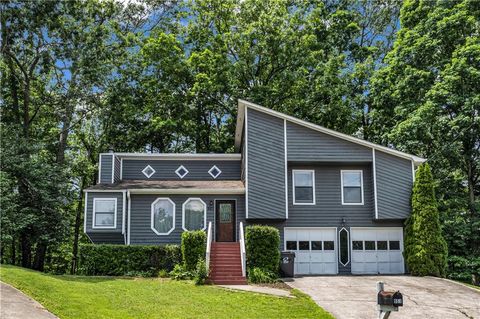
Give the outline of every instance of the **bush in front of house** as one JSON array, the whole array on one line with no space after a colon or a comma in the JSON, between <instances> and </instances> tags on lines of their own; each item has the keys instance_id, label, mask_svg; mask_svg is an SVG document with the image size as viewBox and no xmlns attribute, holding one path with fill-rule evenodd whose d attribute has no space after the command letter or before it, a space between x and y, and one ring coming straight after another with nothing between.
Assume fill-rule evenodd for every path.
<instances>
[{"instance_id":1,"label":"bush in front of house","mask_svg":"<svg viewBox=\"0 0 480 319\"><path fill-rule=\"evenodd\" d=\"M183 260L183 264L186 271L195 271L198 261L205 258L206 250L206 233L201 230L196 231L186 231L182 233L181 245L181 249Z\"/></svg>"},{"instance_id":2,"label":"bush in front of house","mask_svg":"<svg viewBox=\"0 0 480 319\"><path fill-rule=\"evenodd\" d=\"M260 268L255 267L249 271L248 278L249 282L252 283L256 284L261 283L273 283L277 282L278 278L278 275L279 274L264 270Z\"/></svg>"},{"instance_id":3,"label":"bush in front of house","mask_svg":"<svg viewBox=\"0 0 480 319\"><path fill-rule=\"evenodd\" d=\"M273 277L266 281L271 283L271 279L277 279L280 260L280 253L279 249L280 241L280 235L278 229L270 226L254 225L252 226L247 226L245 236L246 244L247 266L247 270L250 281L251 279L252 273L255 278L260 278Z\"/></svg>"},{"instance_id":4,"label":"bush in front of house","mask_svg":"<svg viewBox=\"0 0 480 319\"><path fill-rule=\"evenodd\" d=\"M171 271L175 265L181 263L181 254L180 247L176 245L157 246L151 245L122 245L100 244L86 244L80 246L78 274L87 275L128 276L157 276L161 270L167 271Z\"/></svg>"}]
</instances>

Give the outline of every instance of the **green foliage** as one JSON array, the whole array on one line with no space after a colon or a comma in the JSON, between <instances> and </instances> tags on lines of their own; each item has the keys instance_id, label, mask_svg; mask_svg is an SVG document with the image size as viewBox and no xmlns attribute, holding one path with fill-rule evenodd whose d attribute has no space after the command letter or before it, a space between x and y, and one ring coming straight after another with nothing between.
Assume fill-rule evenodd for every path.
<instances>
[{"instance_id":1,"label":"green foliage","mask_svg":"<svg viewBox=\"0 0 480 319\"><path fill-rule=\"evenodd\" d=\"M473 284L478 285L480 284L480 257L469 256L465 257L459 256L448 256L448 269L449 269L447 277L451 279ZM476 280L478 282L473 282Z\"/></svg>"},{"instance_id":2,"label":"green foliage","mask_svg":"<svg viewBox=\"0 0 480 319\"><path fill-rule=\"evenodd\" d=\"M425 163L420 166L417 170L413 189L412 202L412 214L406 222L405 231L405 247L404 251L406 263L410 272L414 275L424 276L429 275L444 277L447 264L447 245L443 237L439 219L437 204L434 191L433 179L429 165Z\"/></svg>"},{"instance_id":3,"label":"green foliage","mask_svg":"<svg viewBox=\"0 0 480 319\"><path fill-rule=\"evenodd\" d=\"M182 233L181 244L181 248L183 260L183 264L186 270L191 271L195 271L198 261L205 257L206 249L206 233L201 230L196 231L186 231Z\"/></svg>"},{"instance_id":4,"label":"green foliage","mask_svg":"<svg viewBox=\"0 0 480 319\"><path fill-rule=\"evenodd\" d=\"M124 275L131 276L157 276L160 270L170 271L181 262L180 255L180 249L177 245L155 246L117 245L106 245L89 244L80 246L80 260L78 272L84 275L99 275L120 276Z\"/></svg>"},{"instance_id":5,"label":"green foliage","mask_svg":"<svg viewBox=\"0 0 480 319\"><path fill-rule=\"evenodd\" d=\"M262 283L273 283L277 282L278 275L276 273L268 271L269 270L263 270L262 268L254 267L249 271L248 276L248 281L251 283L257 284Z\"/></svg>"},{"instance_id":6,"label":"green foliage","mask_svg":"<svg viewBox=\"0 0 480 319\"><path fill-rule=\"evenodd\" d=\"M195 275L194 271L188 271L184 265L182 264L177 264L169 274L172 279L177 280L187 280L192 279Z\"/></svg>"},{"instance_id":7,"label":"green foliage","mask_svg":"<svg viewBox=\"0 0 480 319\"><path fill-rule=\"evenodd\" d=\"M251 226L247 226L245 235L246 245L247 265L247 269L250 277L250 271L254 268L259 268L265 272L270 272L278 275L280 259L280 253L279 249L280 243L280 237L278 229L268 226L255 225Z\"/></svg>"},{"instance_id":8,"label":"green foliage","mask_svg":"<svg viewBox=\"0 0 480 319\"><path fill-rule=\"evenodd\" d=\"M198 285L203 285L208 277L208 274L206 264L204 259L202 257L197 263L195 271L194 280L195 284Z\"/></svg>"}]
</instances>

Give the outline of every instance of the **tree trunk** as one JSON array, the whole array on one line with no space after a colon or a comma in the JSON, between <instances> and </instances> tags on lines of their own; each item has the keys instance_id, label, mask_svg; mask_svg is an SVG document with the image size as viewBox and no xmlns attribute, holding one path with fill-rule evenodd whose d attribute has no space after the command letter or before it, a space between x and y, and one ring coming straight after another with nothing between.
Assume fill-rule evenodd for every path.
<instances>
[{"instance_id":1,"label":"tree trunk","mask_svg":"<svg viewBox=\"0 0 480 319\"><path fill-rule=\"evenodd\" d=\"M21 265L25 268L31 268L31 244L30 240L26 234L22 232L21 239L22 261Z\"/></svg>"},{"instance_id":2,"label":"tree trunk","mask_svg":"<svg viewBox=\"0 0 480 319\"><path fill-rule=\"evenodd\" d=\"M47 250L47 246L48 247L46 243L38 243L36 249L33 267L33 269L40 271L44 271L45 258Z\"/></svg>"},{"instance_id":3,"label":"tree trunk","mask_svg":"<svg viewBox=\"0 0 480 319\"><path fill-rule=\"evenodd\" d=\"M70 272L72 275L76 273L78 262L78 246L79 238L81 223L81 216L83 209L83 196L84 192L83 191L84 187L85 177L82 177L80 187L79 202L77 206L74 233L74 238L72 256L72 261L71 268Z\"/></svg>"}]
</instances>

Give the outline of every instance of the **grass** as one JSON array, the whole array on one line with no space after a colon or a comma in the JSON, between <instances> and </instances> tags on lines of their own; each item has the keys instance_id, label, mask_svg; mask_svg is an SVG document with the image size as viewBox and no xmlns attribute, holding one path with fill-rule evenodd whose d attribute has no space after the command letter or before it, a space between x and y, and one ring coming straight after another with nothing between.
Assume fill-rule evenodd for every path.
<instances>
[{"instance_id":1,"label":"grass","mask_svg":"<svg viewBox=\"0 0 480 319\"><path fill-rule=\"evenodd\" d=\"M319 307L307 296L294 289L293 293L297 298L278 297L245 292L232 291L213 286L196 286L190 282L153 278L87 277L83 276L51 275L8 265L0 265L0 280L17 288L38 301L47 309L61 318L223 318L333 318L330 314Z\"/></svg>"}]
</instances>

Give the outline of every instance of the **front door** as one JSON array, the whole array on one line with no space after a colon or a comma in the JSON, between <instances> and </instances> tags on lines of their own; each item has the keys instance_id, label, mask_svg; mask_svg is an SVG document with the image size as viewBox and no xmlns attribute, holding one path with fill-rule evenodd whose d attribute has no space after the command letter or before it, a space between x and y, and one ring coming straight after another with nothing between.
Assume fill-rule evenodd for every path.
<instances>
[{"instance_id":1,"label":"front door","mask_svg":"<svg viewBox=\"0 0 480 319\"><path fill-rule=\"evenodd\" d=\"M216 200L216 241L221 242L234 242L236 230L235 225L236 216L235 207L235 200Z\"/></svg>"}]
</instances>

